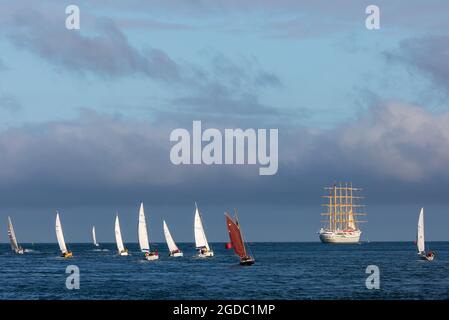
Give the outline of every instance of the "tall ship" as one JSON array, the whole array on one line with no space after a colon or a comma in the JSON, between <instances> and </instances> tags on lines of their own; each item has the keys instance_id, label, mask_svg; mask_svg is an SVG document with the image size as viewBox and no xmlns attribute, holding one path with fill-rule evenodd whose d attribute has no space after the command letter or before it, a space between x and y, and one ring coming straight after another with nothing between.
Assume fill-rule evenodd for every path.
<instances>
[{"instance_id":1,"label":"tall ship","mask_svg":"<svg viewBox=\"0 0 449 320\"><path fill-rule=\"evenodd\" d=\"M359 229L358 224L365 221L358 220L357 217L366 215L363 211L364 205L360 203L363 198L364 197L356 195L363 189L353 187L351 183L338 183L340 184L335 184L331 187L325 187L326 194L322 197L327 200L322 205L326 210L321 215L327 218L321 222L327 223L326 227L320 229L319 234L320 239L323 243L350 244L359 243L362 231Z\"/></svg>"}]
</instances>

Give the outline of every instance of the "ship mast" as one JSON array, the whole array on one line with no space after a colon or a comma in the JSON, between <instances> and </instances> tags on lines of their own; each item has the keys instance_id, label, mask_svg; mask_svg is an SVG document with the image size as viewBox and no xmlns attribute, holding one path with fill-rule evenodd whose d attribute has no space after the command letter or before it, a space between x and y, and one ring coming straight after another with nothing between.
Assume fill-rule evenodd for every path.
<instances>
[{"instance_id":1,"label":"ship mast","mask_svg":"<svg viewBox=\"0 0 449 320\"><path fill-rule=\"evenodd\" d=\"M337 230L358 229L357 224L365 221L356 220L356 216L364 216L366 214L355 209L365 206L354 201L364 198L359 196L354 196L354 192L361 191L362 189L353 187L351 182L342 184L340 181L339 185L335 184L331 187L324 188L330 193L322 198L328 198L329 200L327 204L323 204L322 206L327 207L327 212L320 214L323 216L329 216L328 220L323 222L328 222L328 230L335 232Z\"/></svg>"}]
</instances>

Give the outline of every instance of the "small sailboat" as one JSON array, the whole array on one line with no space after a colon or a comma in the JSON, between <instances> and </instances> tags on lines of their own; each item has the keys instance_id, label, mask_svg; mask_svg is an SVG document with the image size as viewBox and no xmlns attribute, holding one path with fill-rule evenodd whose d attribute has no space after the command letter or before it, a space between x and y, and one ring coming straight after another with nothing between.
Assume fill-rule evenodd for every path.
<instances>
[{"instance_id":1,"label":"small sailboat","mask_svg":"<svg viewBox=\"0 0 449 320\"><path fill-rule=\"evenodd\" d=\"M145 259L151 261L159 259L159 256L157 251L150 251L150 249L147 230L143 202L142 202L140 206L139 214L138 231L139 245L141 250L145 255Z\"/></svg>"},{"instance_id":2,"label":"small sailboat","mask_svg":"<svg viewBox=\"0 0 449 320\"><path fill-rule=\"evenodd\" d=\"M93 243L95 247L100 247L99 243L97 242L96 235L95 226L93 226L92 231L92 233Z\"/></svg>"},{"instance_id":3,"label":"small sailboat","mask_svg":"<svg viewBox=\"0 0 449 320\"><path fill-rule=\"evenodd\" d=\"M8 234L10 241L12 250L16 253L19 254L24 254L24 250L23 248L19 246L16 238L15 233L12 222L10 217L8 215Z\"/></svg>"},{"instance_id":4,"label":"small sailboat","mask_svg":"<svg viewBox=\"0 0 449 320\"><path fill-rule=\"evenodd\" d=\"M241 231L237 216L237 212L235 212L235 219L231 218L228 213L225 213L226 221L228 232L230 237L231 245L234 249L235 253L240 257L240 265L251 265L255 263L255 259L247 252Z\"/></svg>"},{"instance_id":5,"label":"small sailboat","mask_svg":"<svg viewBox=\"0 0 449 320\"><path fill-rule=\"evenodd\" d=\"M182 251L179 249L173 239L166 223L164 219L163 224L164 233L166 241L166 242L170 252L169 256L174 257L182 257L183 255Z\"/></svg>"},{"instance_id":6,"label":"small sailboat","mask_svg":"<svg viewBox=\"0 0 449 320\"><path fill-rule=\"evenodd\" d=\"M61 256L65 258L71 258L73 255L73 253L67 249L66 244L64 238L61 222L60 223L59 213L57 212L56 218L56 222L55 227L58 244L61 251Z\"/></svg>"},{"instance_id":7,"label":"small sailboat","mask_svg":"<svg viewBox=\"0 0 449 320\"><path fill-rule=\"evenodd\" d=\"M204 257L210 257L214 256L214 252L211 249L208 243L204 229L200 212L196 203L195 201L195 207L194 228L194 232L196 249L198 250L198 256L203 258Z\"/></svg>"},{"instance_id":8,"label":"small sailboat","mask_svg":"<svg viewBox=\"0 0 449 320\"><path fill-rule=\"evenodd\" d=\"M116 215L115 226L115 235L118 252L120 256L128 256L128 251L124 246L122 237L121 232L119 218L118 214Z\"/></svg>"},{"instance_id":9,"label":"small sailboat","mask_svg":"<svg viewBox=\"0 0 449 320\"><path fill-rule=\"evenodd\" d=\"M418 253L419 257L424 260L430 261L434 260L436 254L432 251L426 252L425 249L424 227L424 208L421 208L420 214L419 215L417 233L417 239L416 241Z\"/></svg>"}]
</instances>

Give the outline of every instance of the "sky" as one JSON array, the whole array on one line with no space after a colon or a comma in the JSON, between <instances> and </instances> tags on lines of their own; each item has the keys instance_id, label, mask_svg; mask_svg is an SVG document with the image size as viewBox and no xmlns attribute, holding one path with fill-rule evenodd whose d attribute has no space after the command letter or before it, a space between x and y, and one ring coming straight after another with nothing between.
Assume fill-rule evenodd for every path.
<instances>
[{"instance_id":1,"label":"sky","mask_svg":"<svg viewBox=\"0 0 449 320\"><path fill-rule=\"evenodd\" d=\"M118 209L129 240L135 242L138 204L143 200L148 212L154 241L162 241L162 219L170 219L175 239L192 242L193 201L200 203L212 241L226 241L223 212L238 206L247 237L255 241L316 241L319 227L323 187L339 181L347 181L363 188L369 221L362 228L366 240L413 240L419 207L426 207L426 225L429 240L448 240L443 225L449 225L449 98L449 3L445 1L409 2L343 0L339 1L193 1L0 1L0 221L5 221L5 227L0 229L0 241L7 241L6 216L12 215L19 239L30 242L54 241L54 214L59 209L67 238L73 241L89 241L89 229L95 222L100 240L113 241L112 223ZM201 120L204 128L273 128L279 130L279 169L274 176L259 176L258 165L174 166L170 160L170 132L177 128L191 129L193 120ZM80 7L80 30L67 30L65 7L74 3ZM380 7L380 30L369 30L365 27L366 7L371 4Z\"/></svg>"}]
</instances>

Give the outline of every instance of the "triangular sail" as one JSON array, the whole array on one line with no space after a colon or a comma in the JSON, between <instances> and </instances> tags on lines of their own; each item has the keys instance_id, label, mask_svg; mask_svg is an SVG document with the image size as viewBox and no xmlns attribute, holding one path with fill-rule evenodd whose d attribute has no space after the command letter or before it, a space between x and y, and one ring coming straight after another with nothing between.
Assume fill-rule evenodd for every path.
<instances>
[{"instance_id":1,"label":"triangular sail","mask_svg":"<svg viewBox=\"0 0 449 320\"><path fill-rule=\"evenodd\" d=\"M63 254L67 252L68 251L66 245L63 234L62 227L59 216L59 213L57 213L56 218L56 223L55 227L58 244L60 249Z\"/></svg>"},{"instance_id":2,"label":"triangular sail","mask_svg":"<svg viewBox=\"0 0 449 320\"><path fill-rule=\"evenodd\" d=\"M179 250L173 239L166 223L164 219L163 224L163 226L165 238L170 252L180 251Z\"/></svg>"},{"instance_id":3,"label":"triangular sail","mask_svg":"<svg viewBox=\"0 0 449 320\"><path fill-rule=\"evenodd\" d=\"M237 255L242 258L247 257L246 249L243 240L241 233L241 231L237 220L234 221L228 214L225 214L228 231L230 238L231 243L234 250Z\"/></svg>"},{"instance_id":4,"label":"triangular sail","mask_svg":"<svg viewBox=\"0 0 449 320\"><path fill-rule=\"evenodd\" d=\"M92 230L92 234L93 242L94 246L99 246L99 244L97 242L96 235L95 226L93 226Z\"/></svg>"},{"instance_id":5,"label":"triangular sail","mask_svg":"<svg viewBox=\"0 0 449 320\"><path fill-rule=\"evenodd\" d=\"M422 207L419 215L417 233L417 245L418 253L420 253L425 252L425 248L424 229L424 210Z\"/></svg>"},{"instance_id":6,"label":"triangular sail","mask_svg":"<svg viewBox=\"0 0 449 320\"><path fill-rule=\"evenodd\" d=\"M119 219L118 215L116 216L115 225L115 235L118 251L121 252L125 250L125 249L122 238L120 226Z\"/></svg>"},{"instance_id":7,"label":"triangular sail","mask_svg":"<svg viewBox=\"0 0 449 320\"><path fill-rule=\"evenodd\" d=\"M195 202L196 212L195 210L194 227L194 232L196 248L199 248L204 247L208 250L211 250L210 249L205 233L200 213L196 204Z\"/></svg>"},{"instance_id":8,"label":"triangular sail","mask_svg":"<svg viewBox=\"0 0 449 320\"><path fill-rule=\"evenodd\" d=\"M146 222L144 210L143 201L140 206L139 214L138 231L138 235L140 248L142 252L149 252L150 249L149 244Z\"/></svg>"},{"instance_id":9,"label":"triangular sail","mask_svg":"<svg viewBox=\"0 0 449 320\"><path fill-rule=\"evenodd\" d=\"M19 245L18 245L14 230L12 222L10 217L8 217L8 234L10 241L12 250L17 251L19 250Z\"/></svg>"}]
</instances>

